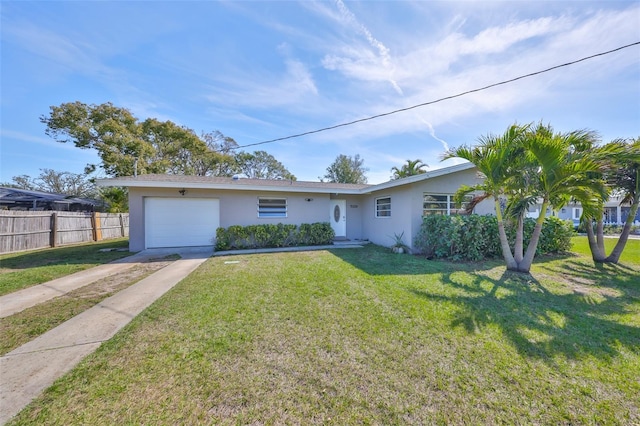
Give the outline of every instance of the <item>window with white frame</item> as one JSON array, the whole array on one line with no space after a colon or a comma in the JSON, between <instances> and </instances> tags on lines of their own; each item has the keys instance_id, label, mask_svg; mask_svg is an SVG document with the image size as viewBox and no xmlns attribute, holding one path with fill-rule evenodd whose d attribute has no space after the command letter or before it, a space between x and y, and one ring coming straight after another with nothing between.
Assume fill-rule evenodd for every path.
<instances>
[{"instance_id":1,"label":"window with white frame","mask_svg":"<svg viewBox=\"0 0 640 426\"><path fill-rule=\"evenodd\" d=\"M286 198L262 198L262 197L258 199L258 205L257 209L259 218L280 218L287 217L287 202Z\"/></svg>"},{"instance_id":2,"label":"window with white frame","mask_svg":"<svg viewBox=\"0 0 640 426\"><path fill-rule=\"evenodd\" d=\"M377 218L391 217L391 197L382 197L376 199L375 202L376 209L375 214Z\"/></svg>"},{"instance_id":3,"label":"window with white frame","mask_svg":"<svg viewBox=\"0 0 640 426\"><path fill-rule=\"evenodd\" d=\"M468 203L472 200L473 195L466 195L459 209L455 206L454 195L450 194L435 194L423 193L423 215L431 215L435 214L440 215L448 215L465 214Z\"/></svg>"},{"instance_id":4,"label":"window with white frame","mask_svg":"<svg viewBox=\"0 0 640 426\"><path fill-rule=\"evenodd\" d=\"M573 212L574 214L573 219L577 219L576 220L580 219L582 213L582 209L580 208L573 208Z\"/></svg>"}]
</instances>

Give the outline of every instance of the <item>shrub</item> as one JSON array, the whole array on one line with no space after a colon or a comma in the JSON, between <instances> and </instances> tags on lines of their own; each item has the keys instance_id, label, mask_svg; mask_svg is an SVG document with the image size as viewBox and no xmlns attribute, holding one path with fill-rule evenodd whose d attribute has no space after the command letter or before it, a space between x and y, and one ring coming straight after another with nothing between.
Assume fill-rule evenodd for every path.
<instances>
[{"instance_id":1,"label":"shrub","mask_svg":"<svg viewBox=\"0 0 640 426\"><path fill-rule=\"evenodd\" d=\"M539 254L546 254L564 252L571 250L571 239L574 234L573 227L573 222L570 220L562 220L556 217L546 217L542 230L536 253Z\"/></svg>"},{"instance_id":2,"label":"shrub","mask_svg":"<svg viewBox=\"0 0 640 426\"><path fill-rule=\"evenodd\" d=\"M246 249L311 245L322 245L331 244L335 235L333 230L328 222L323 223L301 224L299 228L295 225L287 225L280 223L276 225L272 224L268 224L243 226L235 225L228 228L217 228L215 250Z\"/></svg>"},{"instance_id":3,"label":"shrub","mask_svg":"<svg viewBox=\"0 0 640 426\"><path fill-rule=\"evenodd\" d=\"M428 257L476 261L488 258L497 257L502 255L498 234L497 220L496 216L481 216L477 215L459 216L429 215L424 218L419 232L414 241L414 246ZM571 246L571 237L573 233L573 225L571 221L563 221L555 217L550 217L545 219L537 249L537 254L556 253L569 250ZM535 225L535 219L525 219L524 226L524 240L525 248L529 241ZM506 224L506 234L512 245L515 239L516 228L514 224Z\"/></svg>"}]
</instances>

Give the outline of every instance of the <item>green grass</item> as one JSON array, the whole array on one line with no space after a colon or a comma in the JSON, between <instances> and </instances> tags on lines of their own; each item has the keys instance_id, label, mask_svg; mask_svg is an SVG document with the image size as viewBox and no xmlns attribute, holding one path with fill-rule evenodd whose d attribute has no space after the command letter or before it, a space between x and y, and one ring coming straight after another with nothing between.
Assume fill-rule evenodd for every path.
<instances>
[{"instance_id":1,"label":"green grass","mask_svg":"<svg viewBox=\"0 0 640 426\"><path fill-rule=\"evenodd\" d=\"M640 239L635 238L633 239L629 239L626 244L620 259L621 263L640 263ZM572 251L579 254L584 255L590 258L591 255L587 239L588 238L580 236L582 237L574 237L572 240L573 246ZM610 238L608 237L604 239L606 254L609 255L614 247L618 240L617 236Z\"/></svg>"},{"instance_id":2,"label":"green grass","mask_svg":"<svg viewBox=\"0 0 640 426\"><path fill-rule=\"evenodd\" d=\"M3 355L24 344L99 303L103 300L143 279L154 272L166 266L179 257L178 254L162 258L153 259L130 268L122 272L108 276L95 282L7 317L0 318L0 355Z\"/></svg>"},{"instance_id":3,"label":"green grass","mask_svg":"<svg viewBox=\"0 0 640 426\"><path fill-rule=\"evenodd\" d=\"M531 277L507 273L500 262L469 264L428 261L418 257L393 254L381 247L369 246L363 249L252 255L210 259L19 414L12 424L565 424L638 424L640 420L640 257L619 265L594 266L589 257L578 255L542 259L534 265Z\"/></svg>"},{"instance_id":4,"label":"green grass","mask_svg":"<svg viewBox=\"0 0 640 426\"><path fill-rule=\"evenodd\" d=\"M99 250L105 248L128 248L128 239L116 239L106 241L63 247L0 255L0 295L7 294L30 286L35 285L118 259L130 255L130 252L113 251L109 252L100 252Z\"/></svg>"}]
</instances>

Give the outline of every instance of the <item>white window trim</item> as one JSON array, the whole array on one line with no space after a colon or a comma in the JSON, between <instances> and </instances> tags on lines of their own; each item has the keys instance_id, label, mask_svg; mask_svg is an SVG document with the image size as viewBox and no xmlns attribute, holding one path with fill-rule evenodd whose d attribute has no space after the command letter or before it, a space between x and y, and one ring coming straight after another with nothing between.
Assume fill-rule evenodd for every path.
<instances>
[{"instance_id":1,"label":"white window trim","mask_svg":"<svg viewBox=\"0 0 640 426\"><path fill-rule=\"evenodd\" d=\"M265 196L263 197L258 197L256 206L257 210L257 217L260 219L280 219L288 217L288 199L285 197L271 197ZM260 200L284 200L284 215L261 216L261 212L260 207Z\"/></svg>"},{"instance_id":2,"label":"white window trim","mask_svg":"<svg viewBox=\"0 0 640 426\"><path fill-rule=\"evenodd\" d=\"M383 197L378 197L374 199L374 214L375 218L382 219L389 219L391 218L392 210L392 205L391 196L381 196ZM379 213L378 206L378 201L381 200L386 200L384 199L389 199L388 206L389 206L388 210L383 210L389 212L389 216L382 216L377 213Z\"/></svg>"},{"instance_id":3,"label":"white window trim","mask_svg":"<svg viewBox=\"0 0 640 426\"><path fill-rule=\"evenodd\" d=\"M445 209L424 209L424 197L429 195L434 196L447 196L446 205L446 215L451 217L452 213L451 204L454 203L454 194L433 193L429 192L423 192L423 200L422 217L426 216L425 211L426 210L433 212L443 212ZM467 195L467 197L472 197L472 195ZM444 201L439 201L440 204ZM462 210L462 205L461 208ZM458 210L460 209L455 209Z\"/></svg>"}]
</instances>

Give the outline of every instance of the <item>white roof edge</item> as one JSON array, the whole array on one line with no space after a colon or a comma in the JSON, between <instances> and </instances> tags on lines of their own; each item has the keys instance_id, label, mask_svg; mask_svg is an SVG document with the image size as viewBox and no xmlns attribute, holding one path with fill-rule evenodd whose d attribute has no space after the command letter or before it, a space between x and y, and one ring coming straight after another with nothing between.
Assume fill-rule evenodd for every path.
<instances>
[{"instance_id":1,"label":"white roof edge","mask_svg":"<svg viewBox=\"0 0 640 426\"><path fill-rule=\"evenodd\" d=\"M360 189L321 188L313 187L292 186L280 185L275 186L261 185L244 185L221 183L191 182L144 181L125 180L121 180L117 178L110 178L106 179L96 179L97 186L119 186L141 188L167 188L210 189L249 191L276 192L315 193L338 194L360 194Z\"/></svg>"},{"instance_id":2,"label":"white roof edge","mask_svg":"<svg viewBox=\"0 0 640 426\"><path fill-rule=\"evenodd\" d=\"M475 167L471 162L465 162L465 163L433 170L425 173L382 183L359 189L331 188L277 185L272 186L266 185L248 185L233 183L184 182L162 181L154 181L148 180L140 181L114 178L96 179L97 186L119 186L141 188L175 188L204 189L234 190L245 191L280 192L311 193L338 194L348 194L353 195L368 194L377 191L414 183L456 172L470 169Z\"/></svg>"},{"instance_id":3,"label":"white roof edge","mask_svg":"<svg viewBox=\"0 0 640 426\"><path fill-rule=\"evenodd\" d=\"M475 164L468 162L433 170L425 173L404 178L393 180L366 188L361 189L359 193L363 194L370 193L376 191L382 190L413 183L457 172L474 168Z\"/></svg>"}]
</instances>

